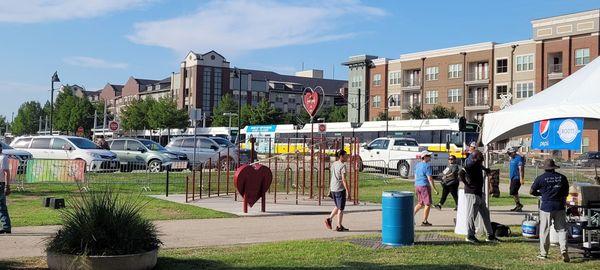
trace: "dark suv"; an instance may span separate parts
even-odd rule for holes
[[[600,152],[595,151],[593,152],[586,152],[581,155],[576,159],[575,160],[575,164],[579,166],[586,167],[593,167],[600,166]]]

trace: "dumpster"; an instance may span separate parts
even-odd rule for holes
[[[393,246],[402,246],[413,245],[414,241],[414,218],[413,214],[414,202],[414,192],[394,191],[384,191],[382,194],[382,244]]]

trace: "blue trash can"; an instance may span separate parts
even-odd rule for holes
[[[414,244],[414,217],[413,213],[414,203],[414,192],[394,191],[384,191],[382,194],[382,244],[393,246],[409,246]]]

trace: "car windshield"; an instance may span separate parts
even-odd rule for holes
[[[3,142],[0,142],[0,147],[3,149],[12,149],[12,147],[11,147],[7,144]]]
[[[219,146],[224,147],[235,147],[235,145],[228,140],[224,138],[218,137],[211,137],[211,139],[215,141]]]
[[[81,149],[98,149],[98,147],[95,143],[90,140],[83,138],[68,138],[68,140]]]
[[[149,149],[153,151],[161,151],[165,150],[165,148],[159,144],[153,141],[149,140],[139,140],[141,143]]]

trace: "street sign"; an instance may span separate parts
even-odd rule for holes
[[[202,120],[202,109],[196,108],[190,108],[190,112],[189,113],[190,119],[192,122]]]
[[[318,130],[320,134],[324,134],[326,131],[326,124],[322,123],[320,123],[318,127]]]
[[[110,121],[108,125],[109,130],[114,132],[119,130],[120,126],[119,122],[115,121]]]

